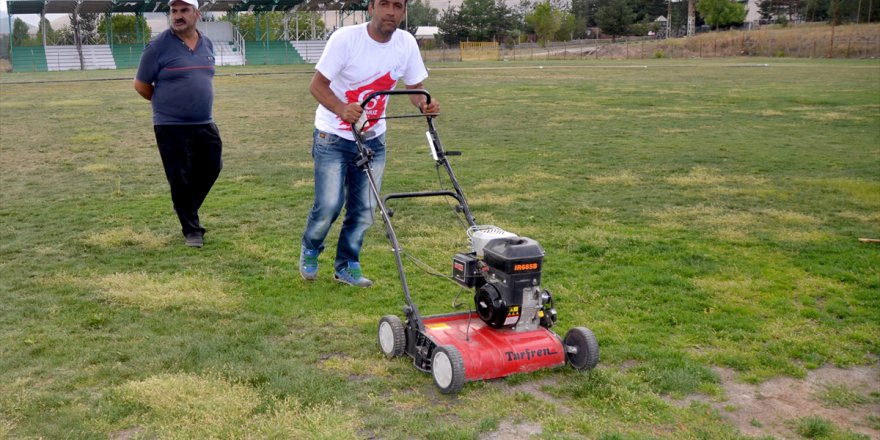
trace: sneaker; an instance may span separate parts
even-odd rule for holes
[[[299,261],[299,271],[302,277],[306,280],[315,280],[318,272],[318,257],[321,251],[308,249],[302,246]]]
[[[185,245],[189,247],[201,248],[204,244],[203,234],[196,232],[185,235]]]
[[[358,287],[368,287],[372,286],[373,282],[367,278],[363,276],[359,262],[349,262],[347,268],[335,271],[334,279],[338,281],[350,285]]]

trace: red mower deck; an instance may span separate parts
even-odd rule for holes
[[[458,349],[464,363],[466,381],[490,379],[564,365],[566,360],[562,341],[554,332],[542,327],[526,332],[519,332],[509,329],[496,329],[485,324],[474,311],[455,314],[423,317],[426,333],[438,346],[452,345]]]

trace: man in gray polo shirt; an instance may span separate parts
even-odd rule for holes
[[[153,39],[144,49],[134,83],[135,90],[152,104],[154,129],[159,151],[170,187],[172,199],[187,246],[199,248],[203,246],[205,230],[200,223],[198,211],[222,169],[222,141],[212,116],[214,63],[213,43],[197,30],[196,24],[200,17],[197,0],[169,0],[170,28]]]

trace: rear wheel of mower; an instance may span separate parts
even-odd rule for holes
[[[404,353],[406,342],[405,333],[403,325],[398,317],[394,315],[387,315],[381,318],[378,327],[378,341],[381,351],[388,357],[397,357]]]
[[[564,343],[566,350],[566,358],[572,367],[579,371],[592,369],[597,365],[599,358],[599,346],[595,336],[591,330],[583,327],[574,327],[567,332],[564,339]]]
[[[461,390],[465,382],[465,372],[463,359],[459,351],[454,346],[449,345],[436,348],[432,357],[432,374],[435,384],[443,394],[454,394]]]

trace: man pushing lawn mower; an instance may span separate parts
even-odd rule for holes
[[[444,393],[456,393],[469,381],[495,378],[568,364],[578,370],[594,369],[599,357],[599,346],[594,334],[588,328],[572,327],[563,338],[551,330],[558,320],[552,294],[542,287],[543,250],[537,241],[511,233],[491,225],[477,225],[447,157],[461,154],[444,150],[434,124],[434,113],[390,116],[396,118],[425,118],[428,125],[427,137],[429,148],[439,174],[441,168],[446,171],[452,190],[441,189],[380,195],[372,164],[375,154],[366,143],[364,130],[371,121],[390,117],[367,118],[351,125],[358,153],[354,160],[356,166],[362,173],[374,197],[392,249],[406,303],[403,307],[404,321],[395,315],[385,315],[378,323],[378,344],[388,358],[408,354],[417,369],[431,373],[438,388]],[[462,288],[474,290],[474,309],[438,315],[422,316],[411,296],[402,260],[403,252],[391,222],[394,211],[387,207],[391,200],[443,196],[466,227],[469,249],[452,257],[452,280]],[[432,102],[429,92],[419,89],[377,91],[365,95],[359,106],[367,110],[376,101],[395,95],[424,95],[426,107]],[[453,309],[465,305],[456,301]]]
[[[421,89],[428,75],[413,35],[397,29],[406,14],[406,0],[369,0],[368,11],[372,19],[365,24],[343,27],[332,34],[316,67],[316,72],[310,84],[310,91],[319,103],[316,113],[312,153],[314,164],[315,197],[301,242],[299,272],[305,280],[315,280],[318,275],[318,257],[324,248],[324,239],[345,205],[346,211],[338,241],[334,265],[334,278],[343,283],[359,287],[369,287],[374,283],[362,274],[359,257],[365,233],[372,223],[375,204],[367,178],[357,164],[359,153],[351,127],[362,118],[369,119],[362,127],[365,144],[373,152],[371,164],[377,187],[380,185],[385,163],[385,119],[380,119],[385,113],[388,96],[382,96],[363,108],[360,101],[374,91],[393,89],[401,78],[408,89]],[[422,113],[437,114],[441,108],[436,100],[429,103],[424,95],[412,94],[409,99]]]
[[[380,349],[388,358],[409,354],[416,369],[430,373],[442,393],[457,393],[467,381],[484,380],[568,364],[578,370],[594,369],[599,357],[598,341],[588,328],[572,327],[563,338],[551,330],[558,319],[551,294],[540,285],[544,251],[536,241],[490,226],[477,225],[446,156],[458,154],[445,151],[432,121],[441,108],[421,86],[427,73],[412,35],[397,29],[406,11],[406,0],[370,0],[368,10],[372,17],[369,23],[339,29],[330,37],[309,89],[318,101],[312,153],[315,163],[315,199],[302,240],[299,269],[306,281],[317,278],[318,258],[330,227],[345,204],[346,210],[335,257],[335,280],[355,286],[368,288],[373,283],[360,271],[359,256],[365,232],[370,225],[377,207],[392,247],[405,300],[403,321],[394,314],[381,317],[376,334]],[[453,280],[466,289],[474,289],[474,310],[422,317],[412,298],[403,265],[401,248],[391,223],[392,212],[385,208],[388,200],[438,196],[456,200],[454,211],[464,215],[471,249],[453,256]],[[422,114],[395,117],[424,117],[428,125],[427,140],[437,169],[445,169],[454,190],[425,191],[379,195],[385,163],[385,109],[392,95],[406,95]],[[402,77],[407,90],[392,90]]]

